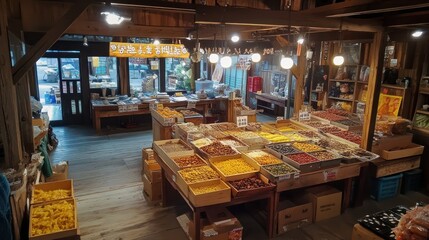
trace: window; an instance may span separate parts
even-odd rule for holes
[[[117,88],[118,84],[117,58],[113,57],[103,57],[93,56],[88,58],[88,62],[89,80],[91,89],[98,88]]]
[[[247,68],[245,59],[247,59],[245,55],[241,55],[239,56],[231,56],[232,60],[232,66],[229,68],[225,69],[224,81],[226,85],[228,85],[231,90],[238,89],[240,90],[243,97],[245,98],[246,90]]]
[[[158,91],[159,85],[159,59],[155,58],[151,59],[143,58],[129,58],[129,78],[131,93],[140,92],[144,93],[151,94]]]
[[[190,59],[165,58],[165,72],[166,80],[165,85],[166,91],[191,91],[191,82],[192,74],[191,63]]]
[[[60,59],[61,65],[61,73],[62,79],[67,80],[80,80],[80,73],[79,68],[80,70],[79,63],[79,58],[62,58]]]

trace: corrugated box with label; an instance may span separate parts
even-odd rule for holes
[[[313,218],[314,222],[316,222],[334,217],[340,215],[341,211],[342,196],[342,192],[332,187],[325,185],[313,187],[306,190],[307,194],[305,195],[305,199],[313,203]]]
[[[292,201],[287,200],[279,203],[278,222],[278,235],[286,232],[312,223],[313,219],[313,205],[311,202],[299,201],[292,202]]]
[[[159,164],[154,160],[145,160],[144,162],[143,169],[144,173],[150,181],[152,183],[157,183],[161,181],[161,168]]]
[[[153,148],[143,148],[142,151],[142,158],[143,162],[145,160],[153,160],[154,158],[154,153],[152,149]]]
[[[144,186],[143,191],[147,198],[151,201],[157,201],[162,199],[161,182],[155,183],[150,182],[146,175],[144,174],[142,177],[143,182]]]

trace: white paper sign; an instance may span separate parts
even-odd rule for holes
[[[300,110],[299,113],[299,121],[303,121],[310,120],[311,118],[311,116],[309,112],[308,111],[304,111]]]
[[[124,105],[118,105],[118,112],[131,112],[138,111],[138,104],[128,104]]]
[[[238,127],[246,127],[248,124],[248,116],[237,116],[237,121],[236,123]]]
[[[323,171],[324,179],[325,182],[332,181],[336,180],[338,172],[338,168],[334,168],[336,169],[331,169]]]
[[[196,108],[196,105],[197,101],[189,100],[188,99],[187,105],[187,109],[191,109]]]

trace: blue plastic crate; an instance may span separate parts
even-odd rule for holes
[[[420,169],[413,169],[415,170],[408,171],[403,173],[402,184],[401,189],[401,193],[404,194],[408,192],[409,191],[415,191],[420,190],[420,189],[422,186],[422,170]]]
[[[376,179],[372,180],[371,197],[377,200],[378,201],[396,196],[399,192],[400,186],[401,184],[402,174],[398,174],[390,176],[384,177],[383,177]]]

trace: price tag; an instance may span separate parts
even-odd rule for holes
[[[129,104],[131,105],[126,105],[128,106],[127,111],[130,112],[138,111],[138,105],[136,104]]]
[[[285,180],[290,179],[291,175],[289,174],[287,174],[279,177],[279,181],[281,181]]]
[[[279,121],[284,120],[284,117],[276,117],[276,121]]]
[[[163,109],[164,108],[163,104],[159,103],[156,104],[156,109],[159,110]]]
[[[310,113],[307,111],[301,111],[300,109],[299,114],[299,121],[303,121],[310,120],[311,118]]]
[[[176,176],[174,175],[172,175],[172,179],[175,183],[176,181]]]
[[[152,110],[156,110],[156,106],[155,102],[151,102],[149,105],[149,109]]]
[[[187,109],[191,109],[196,108],[196,105],[197,101],[189,100],[188,99],[187,105]]]
[[[323,171],[324,179],[325,182],[332,181],[336,180],[338,172],[338,168],[334,168],[336,169],[331,169]]]
[[[248,116],[237,116],[237,118],[236,123],[238,127],[246,127],[248,124]]]
[[[300,176],[300,174],[299,173],[295,173],[294,175],[294,179],[298,179]]]
[[[118,112],[123,113],[121,112],[126,112],[127,110],[127,105],[118,105]]]

